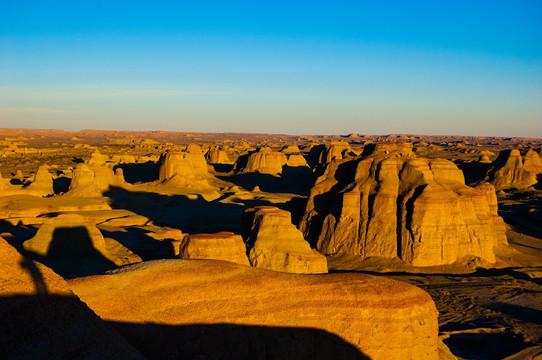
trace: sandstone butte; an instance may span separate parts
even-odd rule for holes
[[[288,155],[288,157],[286,165],[290,167],[308,167],[308,164],[303,155],[299,154],[290,154],[292,155]]]
[[[277,175],[282,173],[282,167],[287,164],[287,159],[286,155],[280,152],[274,151],[267,147],[263,147],[258,150],[247,155],[240,156],[236,162],[234,168],[236,172],[249,173],[255,172],[263,174]]]
[[[244,265],[250,265],[246,254],[246,248],[241,235],[235,234],[231,232],[220,232],[212,234],[192,234],[185,236],[179,247],[179,254],[181,259],[209,259],[222,260]]]
[[[353,155],[352,150],[350,146],[347,142],[343,141],[333,141],[327,145],[316,145],[312,147],[310,151],[308,156],[310,165],[314,166],[318,164],[324,164],[328,163],[333,160],[338,160],[342,159],[348,155]]]
[[[518,149],[506,150],[501,151],[489,170],[487,175],[486,180],[494,184],[497,189],[502,189],[513,188],[522,189],[537,184],[538,180],[537,176],[542,173],[542,162],[539,155],[532,149],[528,150],[523,159]]]
[[[504,221],[497,214],[497,200],[493,184],[483,183],[474,188],[465,185],[463,174],[453,162],[447,160],[414,158],[411,144],[382,143],[367,145],[361,157],[332,161],[311,190],[305,213],[300,223],[300,227],[306,239],[317,247],[322,254],[351,254],[366,257],[398,258],[413,266],[428,266],[450,264],[463,257],[479,257],[491,263],[496,261],[494,249],[507,244]]]
[[[80,358],[92,359],[144,359],[123,337],[112,330],[82,302],[71,292],[64,279],[42,264],[28,260],[20,254],[0,236],[0,309],[0,359],[69,359]]]
[[[159,260],[126,267],[109,274],[69,280],[69,287],[102,319],[119,324],[118,330],[145,355],[152,354],[154,358],[166,357],[170,354],[188,358],[220,358],[220,351],[229,353],[231,358],[303,358],[341,358],[346,346],[334,347],[331,354],[328,346],[320,346],[316,340],[310,346],[302,347],[309,330],[323,332],[339,337],[349,346],[357,348],[363,356],[349,358],[392,359],[438,359],[438,313],[430,296],[420,288],[398,281],[357,273],[314,275],[303,275],[274,272],[220,261],[204,260]],[[128,324],[153,324],[170,327],[172,335],[175,328],[181,332],[183,326],[196,327],[195,334],[190,338],[156,339],[159,335],[132,328]],[[250,329],[262,328],[288,331],[291,336],[276,340],[270,336],[250,336]],[[187,347],[187,341],[199,351],[193,354]],[[234,331],[240,327],[245,331]],[[238,333],[235,337],[227,333]],[[218,332],[225,327],[226,331]]]
[[[231,164],[232,162],[228,157],[226,151],[223,150],[216,146],[210,148],[207,152],[205,156],[206,160],[209,164]]]
[[[121,187],[126,185],[122,172],[117,170],[116,174],[111,167],[105,165],[80,163],[76,166],[68,191],[65,195],[68,197],[101,197],[104,191],[108,190],[112,186],[116,186]]]
[[[160,159],[159,180],[173,185],[182,186],[196,186],[209,187],[207,179],[209,175],[207,167],[207,162],[199,146],[191,143],[184,151],[172,152],[168,152],[162,155]]]
[[[242,221],[242,234],[249,250],[248,256],[252,266],[271,270],[296,273],[324,273],[328,271],[326,258],[315,250],[311,248],[308,242],[303,238],[303,234],[291,223],[291,214],[287,211],[269,206],[262,206],[245,210]]]

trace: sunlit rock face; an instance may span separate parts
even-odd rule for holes
[[[222,260],[245,265],[250,265],[246,253],[246,248],[241,235],[236,234],[229,232],[220,232],[209,234],[193,234],[185,236],[179,248],[179,254],[181,259],[207,259]]]
[[[104,191],[106,191],[112,186],[121,186],[125,185],[124,177],[121,171],[114,172],[112,168],[108,166],[96,164],[92,165],[81,163],[76,166],[66,197],[101,197]]]
[[[205,156],[206,160],[209,164],[231,164],[231,162],[227,155],[226,151],[223,150],[216,146],[210,148],[207,152]]]
[[[196,185],[208,185],[206,178],[208,175],[207,162],[199,146],[194,144],[190,144],[185,151],[175,152],[168,152],[162,155],[160,162],[159,179],[160,181],[183,186]]]
[[[542,172],[542,162],[539,155],[533,150],[528,151],[523,158],[516,148],[511,150],[505,150],[501,151],[489,170],[486,179],[490,182],[494,184],[497,189],[515,188],[522,189],[534,185],[538,182],[537,176]]]
[[[31,184],[24,188],[25,192],[32,195],[39,196],[45,196],[54,194],[53,185],[53,178],[48,169],[49,167],[46,165],[41,165],[38,169]]]
[[[380,146],[376,144],[361,157],[331,162],[311,190],[305,213],[300,223],[300,228],[306,238],[323,254],[350,254],[368,257],[398,258],[415,266],[427,266],[449,264],[465,256],[476,256],[495,263],[494,248],[507,244],[504,222],[497,214],[495,188],[487,183],[474,188],[465,185],[463,174],[453,162],[440,159],[427,159],[417,158],[402,144]]]
[[[196,336],[189,338],[179,336],[164,342],[159,332],[145,332],[129,326],[118,328],[133,343],[141,345],[156,358],[172,358],[171,354],[184,358],[230,358],[233,351],[237,358],[324,359],[438,359],[438,313],[430,296],[420,288],[394,280],[357,273],[341,273],[310,276],[269,271],[221,261],[201,260],[165,260],[128,267],[108,275],[74,279],[68,283],[73,291],[102,319],[118,323],[167,324],[172,334],[186,326],[196,326]],[[260,331],[267,328],[267,336]]]
[[[280,152],[274,151],[267,147],[263,147],[256,151],[246,155],[239,157],[235,164],[234,169],[236,172],[247,173],[257,173],[275,175],[281,174],[283,166],[287,164],[287,158],[285,154]]]
[[[309,165],[314,166],[320,164],[324,164],[328,163],[333,160],[339,160],[349,155],[353,155],[352,150],[350,146],[347,142],[343,141],[333,141],[327,145],[317,145],[312,147],[310,151],[308,156],[309,160]]]
[[[303,238],[303,234],[291,223],[291,214],[287,211],[272,207],[263,207],[263,206],[245,210],[243,217],[243,226],[242,233],[249,249],[249,259],[252,266],[278,271],[297,273],[327,273],[327,261],[325,257],[310,247],[309,243]]]

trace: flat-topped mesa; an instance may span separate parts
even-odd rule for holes
[[[112,186],[121,187],[126,185],[121,168],[115,171],[110,167],[103,165],[89,165],[81,163],[76,166],[68,191],[65,195],[71,197],[100,197]]]
[[[215,146],[210,148],[207,152],[205,156],[207,163],[212,164],[231,164],[232,162],[228,157],[226,151],[223,150],[218,147],[219,146]]]
[[[339,160],[344,158],[349,155],[355,155],[352,151],[351,147],[347,142],[343,141],[333,141],[328,145],[317,145],[312,147],[309,153],[308,157],[309,161],[309,165],[314,166],[320,164],[324,164],[328,163],[333,160]]]
[[[262,147],[256,151],[244,156],[240,156],[236,162],[234,169],[236,172],[247,173],[251,173],[255,172],[263,174],[277,175],[282,173],[282,168],[287,162],[287,156],[280,152],[274,151],[267,147]]]
[[[161,181],[183,186],[198,185],[208,185],[206,178],[208,175],[207,163],[203,155],[199,146],[194,144],[189,144],[185,151],[169,152],[162,154],[160,161],[159,180]]]
[[[380,152],[369,156],[332,162],[311,190],[305,213],[300,223],[300,229],[308,240],[322,253],[327,255],[344,253],[366,257],[398,258],[414,266],[428,266],[450,264],[464,257],[479,257],[491,263],[496,261],[494,248],[507,245],[504,222],[497,214],[497,203],[494,186],[486,183],[474,188],[465,185],[463,174],[452,161],[440,159],[404,158],[390,152],[391,157],[383,157]]]
[[[303,234],[291,223],[291,214],[287,211],[268,206],[262,206],[245,210],[242,221],[242,234],[249,250],[249,259],[252,266],[278,271],[297,273],[327,273],[327,261],[325,257],[310,247],[309,243],[303,238]]]
[[[101,318],[114,324],[167,324],[167,335],[179,341],[164,340],[162,331],[142,331],[138,326],[118,326],[119,332],[137,346],[144,355],[150,354],[156,358],[219,359],[235,357],[241,359],[263,358],[276,359],[421,359],[438,360],[438,312],[431,297],[424,290],[400,281],[358,273],[340,273],[309,276],[269,271],[220,261],[163,260],[124,268],[107,275],[78,278],[69,282],[70,287]]]
[[[235,234],[231,232],[220,232],[211,234],[195,234],[187,235],[180,244],[179,253],[181,259],[210,259],[227,261],[243,265],[250,266],[246,253],[246,248],[241,235]]]
[[[46,196],[54,194],[53,185],[53,178],[49,171],[49,167],[46,165],[41,165],[38,169],[31,184],[24,188],[28,194],[39,196]]]
[[[300,154],[301,151],[300,150],[298,146],[294,145],[286,145],[279,151],[282,153],[286,155],[296,154]]]
[[[538,182],[537,175],[542,172],[542,164],[539,156],[534,150],[529,150],[523,160],[520,151],[515,149],[501,151],[489,170],[485,179],[493,184],[498,189],[514,188],[521,189],[534,185]]]

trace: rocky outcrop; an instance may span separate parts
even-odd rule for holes
[[[0,325],[0,357],[4,359],[71,359],[75,358],[88,359],[144,359],[124,338],[109,327],[72,293],[64,280],[50,269],[43,265],[23,257],[0,236],[0,316],[1,320]]]
[[[495,262],[494,248],[507,244],[504,222],[497,214],[495,188],[489,184],[483,184],[474,189],[465,185],[463,174],[454,163],[446,160],[413,158],[413,154],[404,151],[403,145],[398,145],[395,151],[387,145],[387,153],[378,151],[378,145],[370,151],[363,151],[368,155],[357,158],[331,162],[311,190],[305,213],[299,225],[305,236],[323,254],[349,254],[367,257],[398,258],[415,266],[427,266],[449,264],[465,256],[474,256],[482,258],[489,262]]]
[[[273,151],[269,148],[265,147],[244,156],[240,156],[236,162],[234,168],[235,172],[247,173],[251,173],[255,172],[265,174],[277,175],[282,173],[282,168],[287,162],[287,156],[280,152]]]
[[[68,191],[65,196],[72,197],[99,197],[112,186],[122,187],[126,185],[122,172],[122,169],[118,169],[115,173],[112,168],[104,165],[89,165],[82,163],[76,166]]]
[[[179,254],[181,259],[210,259],[227,261],[243,265],[250,265],[246,253],[246,248],[241,235],[235,234],[231,232],[220,232],[212,234],[192,234],[185,237],[179,248]]]
[[[333,160],[339,160],[349,155],[353,155],[352,150],[350,146],[347,142],[343,141],[333,141],[328,145],[317,145],[312,147],[309,153],[308,157],[309,161],[309,165],[314,166],[320,164],[324,164],[328,163]]]
[[[120,324],[167,324],[167,336],[156,326],[153,331],[142,331],[131,326],[119,326],[115,328],[145,355],[150,354],[157,358],[176,358],[337,359],[438,359],[438,313],[430,296],[419,288],[399,281],[357,273],[340,273],[308,276],[267,271],[226,262],[210,261],[166,260],[133,266],[109,275],[74,279],[68,283],[75,293],[104,320]]]
[[[245,210],[242,222],[242,234],[249,250],[249,259],[252,266],[278,271],[297,273],[327,273],[327,261],[325,257],[310,247],[309,243],[304,239],[302,234],[291,222],[291,214],[287,211],[272,207],[263,206]]]
[[[162,155],[160,160],[159,181],[180,186],[208,186],[207,178],[208,174],[207,163],[203,154],[199,146],[191,143],[184,151],[172,152],[168,152]]]
[[[500,152],[497,158],[493,163],[487,174],[486,180],[494,184],[497,189],[502,189],[513,188],[522,189],[534,185],[538,182],[537,175],[542,173],[542,164],[539,156],[535,151],[529,150],[525,155],[523,159],[518,149],[511,150],[504,150]]]
[[[308,167],[308,164],[304,157],[300,154],[292,154],[288,156],[288,157],[286,165],[290,167]]]
[[[232,163],[228,157],[226,151],[223,150],[216,146],[214,146],[208,150],[205,156],[207,163],[212,164],[230,164]]]
[[[46,196],[54,194],[53,185],[53,178],[48,169],[49,167],[46,165],[41,165],[38,169],[31,184],[28,185],[25,189],[26,193],[37,196]]]

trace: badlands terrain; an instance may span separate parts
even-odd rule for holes
[[[0,129],[0,358],[205,359],[541,359],[542,355],[542,139],[451,136],[395,135],[296,136],[263,134],[96,131]]]

